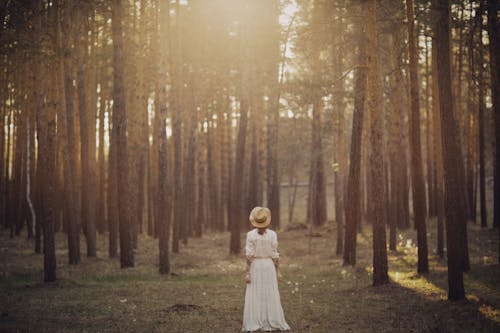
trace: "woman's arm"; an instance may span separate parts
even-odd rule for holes
[[[274,235],[271,245],[272,243],[272,258],[274,265],[275,266],[278,280],[280,281],[283,279],[280,268],[279,263],[279,259],[278,244],[277,235],[275,232]]]
[[[250,271],[250,267],[253,260],[253,256],[248,257],[247,255],[245,274],[245,281],[246,283],[250,283],[251,282]]]
[[[246,283],[250,283],[251,282],[250,271],[250,267],[253,261],[255,253],[255,245],[251,237],[251,233],[247,233],[245,250],[246,252],[246,262],[245,275],[245,279]]]

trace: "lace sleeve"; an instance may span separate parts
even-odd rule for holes
[[[245,250],[246,252],[246,257],[248,258],[254,256],[255,256],[255,241],[251,236],[251,232],[247,233]]]
[[[278,244],[277,234],[275,233],[274,233],[272,238],[271,245],[272,252],[271,256],[272,258],[277,260],[279,259]]]

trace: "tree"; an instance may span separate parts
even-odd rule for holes
[[[401,63],[400,40],[401,32],[396,30],[389,35],[389,41],[391,53],[389,64],[390,76],[389,99],[390,103],[389,122],[389,163],[390,173],[389,177],[390,197],[390,210],[388,215],[389,221],[390,233],[389,244],[390,250],[395,251],[397,246],[397,232],[398,222],[401,218],[403,209],[402,205],[404,200],[401,196],[403,184],[400,182],[403,174],[401,158],[404,158],[404,151],[403,146],[400,140],[402,127],[401,121],[403,110],[401,94],[401,81],[402,77],[399,65]]]
[[[90,112],[92,108],[87,105],[89,98],[87,89],[86,74],[87,66],[85,66],[86,55],[88,48],[87,19],[86,10],[77,10],[77,21],[79,24],[79,35],[80,37],[76,46],[77,50],[77,80],[78,108],[80,120],[81,155],[80,159],[82,174],[82,178],[86,180],[82,182],[81,202],[82,212],[82,223],[84,228],[87,246],[87,257],[96,257],[96,240],[95,217],[95,199],[93,191],[94,187],[92,186],[93,178],[91,156],[95,154],[95,148],[92,144],[95,140],[95,125],[92,131]]]
[[[182,124],[182,116],[185,111],[182,102],[182,95],[184,79],[182,69],[182,53],[181,20],[180,5],[179,0],[177,0],[175,6],[175,28],[171,34],[172,42],[171,60],[172,92],[172,102],[173,106],[172,111],[172,136],[174,153],[173,206],[173,215],[174,213],[173,226],[172,253],[179,253],[179,241],[181,237],[181,231],[182,225],[185,221],[184,217],[182,175]]]
[[[269,88],[270,102],[268,107],[267,128],[267,205],[270,209],[272,213],[273,226],[279,228],[281,224],[280,207],[280,183],[278,155],[279,121],[279,102],[281,94],[281,86],[283,79],[278,80],[278,75],[280,56],[281,56],[284,62],[285,54],[280,55],[280,34],[278,21],[279,15],[279,1],[269,1],[270,10],[269,21],[269,26],[271,30],[270,36],[271,50],[268,73],[270,82]]]
[[[345,206],[344,202],[345,184],[345,170],[348,163],[346,156],[345,137],[345,119],[346,103],[344,102],[345,96],[344,89],[345,91],[344,79],[342,74],[343,70],[343,59],[344,53],[342,47],[331,47],[332,56],[332,70],[334,74],[338,79],[334,82],[332,94],[333,102],[333,110],[334,124],[333,128],[335,132],[332,148],[333,149],[334,171],[334,189],[335,211],[335,217],[337,228],[336,251],[336,255],[340,255],[343,253],[344,239],[344,224]],[[344,27],[341,9],[334,10],[335,18],[334,31],[341,31]],[[342,36],[333,33],[332,45],[339,45],[342,41]]]
[[[426,273],[429,271],[428,260],[426,222],[425,223],[426,209],[425,186],[422,167],[422,157],[420,141],[420,125],[419,86],[417,69],[418,63],[418,58],[414,25],[414,9],[413,0],[406,0],[406,11],[408,23],[409,64],[410,68],[409,72],[410,76],[410,92],[411,96],[410,103],[411,108],[410,127],[410,144],[412,191],[412,199],[415,224],[417,231],[418,253],[418,273]]]
[[[158,212],[159,260],[159,269],[161,274],[167,274],[170,272],[169,251],[169,244],[170,212],[168,208],[168,176],[166,124],[167,118],[167,55],[168,57],[167,43],[169,35],[170,16],[169,11],[169,3],[161,0],[159,9],[160,25],[160,31],[158,43],[160,48],[160,57],[161,61],[158,65],[158,75],[159,93],[158,100],[156,105],[159,107],[156,119],[159,130],[158,135],[159,150],[158,155],[158,169],[159,173],[158,182],[157,208]]]
[[[230,241],[230,254],[240,254],[241,243],[240,234],[242,221],[246,221],[243,210],[245,206],[243,199],[243,181],[239,175],[242,171],[244,167],[245,157],[245,151],[247,132],[249,98],[250,94],[249,89],[249,70],[248,66],[249,52],[249,47],[247,44],[249,32],[248,29],[248,18],[244,16],[241,29],[242,47],[242,53],[240,85],[240,117],[237,137],[234,167],[232,171],[233,177],[232,189],[230,198],[231,202],[231,213],[229,217],[231,234]]]
[[[50,73],[48,85],[46,106],[40,109],[38,113],[38,119],[39,123],[38,128],[39,134],[38,139],[40,150],[40,178],[38,183],[43,194],[41,204],[42,209],[43,233],[44,275],[44,282],[56,281],[56,263],[55,248],[54,225],[56,206],[56,185],[55,181],[56,177],[55,171],[56,155],[55,147],[56,131],[56,117],[58,106],[57,90],[58,84],[57,71],[55,71],[55,59],[50,62]],[[50,7],[49,12],[49,19],[54,27],[58,19],[58,2],[56,1],[55,5]],[[42,5],[41,1],[37,1],[36,8],[36,15],[42,15]]]
[[[477,65],[477,73],[478,107],[478,113],[479,155],[479,173],[480,209],[481,227],[487,227],[487,213],[486,200],[485,165],[485,96],[484,92],[485,88],[484,76],[483,72],[484,66],[484,46],[482,41],[483,27],[483,16],[485,4],[484,0],[481,0],[475,19],[476,23],[479,27],[477,36],[473,37],[473,40],[477,38],[478,48]]]
[[[494,226],[498,228],[500,238],[500,54],[500,30],[498,20],[498,16],[499,0],[488,0],[488,25],[489,45],[490,63],[492,98],[495,123],[495,148],[494,171]],[[500,240],[499,241],[499,263],[500,261]]]
[[[116,126],[117,146],[117,170],[118,184],[117,188],[118,194],[118,212],[120,243],[120,263],[122,268],[134,267],[134,254],[132,250],[132,243],[129,217],[128,212],[128,204],[129,204],[127,187],[128,173],[128,158],[126,128],[127,128],[126,110],[124,78],[123,39],[122,31],[123,9],[123,5],[121,0],[114,0],[112,8],[113,63],[113,127]]]
[[[311,223],[316,226],[324,224],[327,220],[326,192],[323,157],[322,138],[322,121],[323,105],[321,89],[314,89],[312,93],[312,129],[310,178],[309,193],[308,215],[311,219]],[[313,42],[312,61],[312,69],[315,85],[320,85],[322,68],[320,59],[321,25],[323,9],[321,1],[315,1],[313,9],[311,28],[312,33],[315,38]]]
[[[366,18],[367,32],[367,49],[371,51],[367,53],[368,75],[368,90],[367,107],[370,113],[371,122],[370,131],[370,136],[371,148],[369,158],[371,182],[370,200],[373,202],[372,220],[373,236],[373,286],[389,283],[388,272],[385,224],[384,216],[385,204],[383,201],[385,197],[384,192],[384,181],[382,151],[383,142],[382,131],[383,114],[382,113],[382,93],[379,81],[380,69],[379,65],[377,35],[376,12],[376,0],[370,0],[363,3],[363,9]]]
[[[450,47],[450,0],[433,0],[435,15],[435,27],[438,76],[441,131],[443,142],[443,164],[445,175],[445,203],[446,225],[446,239],[448,262],[448,299],[454,301],[464,299],[465,295],[463,280],[462,257],[463,253],[460,248],[462,244],[461,239],[461,225],[465,223],[466,215],[461,199],[461,188],[460,184],[463,174],[461,159],[461,153],[459,143],[456,139],[458,135],[458,126],[453,109],[451,78]]]
[[[433,121],[432,119],[434,133],[433,137],[434,139],[433,143],[435,148],[434,151],[434,160],[436,172],[435,182],[436,180],[436,196],[435,194],[437,213],[437,242],[436,246],[438,255],[442,258],[444,255],[444,226],[445,222],[444,183],[443,156],[443,150],[441,133],[440,106],[439,97],[437,57],[437,41],[435,33],[432,39],[432,90],[433,106],[432,113]]]
[[[80,241],[79,236],[80,216],[77,208],[76,173],[77,156],[74,117],[73,88],[71,41],[72,31],[72,26],[71,22],[73,9],[67,5],[64,13],[63,22],[66,34],[64,40],[64,47],[65,53],[63,54],[61,35],[60,22],[57,23],[57,45],[59,49],[59,55],[63,60],[63,66],[59,66],[61,72],[59,75],[64,88],[64,98],[63,107],[58,117],[60,121],[62,136],[61,136],[64,152],[64,170],[65,190],[64,188],[67,219],[68,248],[69,264],[78,264],[80,261]]]
[[[362,132],[363,134],[364,110],[368,74],[367,67],[367,54],[365,37],[367,28],[364,19],[359,29],[358,42],[359,62],[358,67],[355,73],[355,80],[354,89],[355,93],[354,102],[353,120],[351,138],[349,171],[347,181],[347,189],[345,233],[345,237],[343,256],[343,266],[349,265],[354,266],[356,263],[356,239],[359,222],[361,218],[361,198],[362,193],[360,188],[361,178]]]

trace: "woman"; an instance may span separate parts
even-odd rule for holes
[[[266,331],[281,330],[291,330],[285,320],[283,310],[281,305],[278,287],[278,280],[282,281],[282,277],[279,267],[279,259],[277,235],[274,231],[267,229],[271,221],[271,213],[268,208],[260,207],[255,207],[251,212],[249,217],[250,223],[256,228],[247,233],[246,244],[246,256],[247,260],[245,280],[247,284],[246,290],[243,320],[243,332],[262,330]]]

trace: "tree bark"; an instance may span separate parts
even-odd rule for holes
[[[169,35],[170,16],[169,11],[169,3],[165,1],[160,1],[159,13],[160,23],[160,31],[158,43],[160,50],[160,61],[158,69],[159,77],[157,78],[159,86],[159,93],[157,106],[159,107],[156,119],[159,130],[158,144],[159,148],[158,159],[158,194],[157,198],[158,220],[159,252],[159,269],[161,274],[167,274],[170,272],[169,249],[169,244],[170,212],[168,209],[168,172],[167,149],[166,124],[167,116],[167,65],[166,61],[168,55],[167,42]]]
[[[402,200],[401,196],[402,186],[400,180],[403,173],[401,169],[402,167],[401,159],[404,151],[400,140],[402,104],[399,67],[401,63],[400,52],[400,31],[395,31],[389,36],[391,53],[390,58],[390,65],[389,69],[393,72],[390,77],[390,92],[389,96],[391,109],[391,113],[389,119],[390,123],[389,130],[389,146],[390,180],[390,210],[388,216],[389,220],[388,222],[390,230],[389,245],[390,250],[395,251],[397,247],[397,227],[402,215]]]
[[[68,248],[69,264],[78,264],[80,261],[80,242],[79,233],[80,217],[77,207],[76,172],[77,156],[75,132],[74,115],[72,61],[71,44],[72,26],[71,22],[72,18],[72,8],[65,7],[65,15],[63,19],[65,35],[64,44],[65,53],[59,55],[64,57],[64,62],[60,69],[62,72],[60,75],[63,83],[65,106],[59,115],[61,128],[64,153],[63,161],[64,159],[65,200],[67,215],[67,226]],[[58,31],[57,35],[60,39],[60,22],[57,26]],[[58,40],[58,48],[62,47],[61,40]],[[61,48],[59,52],[63,51]]]
[[[179,241],[182,236],[181,231],[182,225],[185,221],[184,216],[182,170],[182,122],[183,104],[181,106],[183,86],[181,55],[182,50],[181,46],[180,5],[179,0],[177,0],[175,6],[175,29],[172,38],[173,43],[172,52],[171,70],[173,95],[172,130],[172,135],[174,154],[174,167],[173,210],[174,217],[173,224],[172,253],[179,253]]]
[[[500,261],[500,54],[500,30],[498,20],[498,16],[499,0],[488,0],[488,23],[489,45],[490,60],[491,82],[492,100],[495,125],[495,137],[494,178],[494,226],[498,229],[499,235],[499,263]]]
[[[419,94],[418,68],[418,57],[416,45],[416,40],[414,24],[414,9],[413,0],[406,0],[406,12],[408,24],[409,62],[410,86],[410,93],[411,97],[410,102],[411,112],[409,129],[411,165],[412,191],[412,199],[415,224],[417,231],[418,255],[418,273],[425,273],[429,272],[426,227],[426,207],[425,184],[422,165],[422,156],[420,140],[420,117]]]
[[[443,156],[443,152],[441,132],[440,108],[439,95],[437,57],[437,41],[434,35],[432,42],[432,82],[433,104],[433,129],[434,133],[433,137],[434,153],[434,162],[436,171],[436,175],[435,179],[436,183],[436,193],[435,197],[436,201],[437,217],[437,252],[439,257],[444,257],[444,226],[445,222],[444,183]]]
[[[58,104],[57,91],[57,77],[53,60],[49,65],[50,72],[48,80],[49,88],[47,91],[47,97],[46,106],[40,109],[38,113],[39,127],[39,144],[40,174],[41,178],[38,183],[43,194],[41,198],[43,229],[44,276],[44,282],[51,282],[56,280],[56,262],[55,249],[54,226],[56,207],[56,176],[55,172],[56,168],[56,147],[55,143],[56,139],[56,116]],[[56,12],[58,8],[50,7],[49,19],[53,25],[57,20]],[[37,2],[37,11],[41,13],[41,2]]]
[[[249,51],[247,43],[248,35],[248,23],[245,17],[245,21],[242,25],[242,57],[240,85],[241,89],[240,104],[240,117],[237,138],[234,168],[232,172],[233,176],[232,189],[230,197],[231,201],[230,229],[231,227],[230,244],[230,254],[239,254],[241,250],[241,242],[240,235],[242,222],[246,220],[243,208],[246,207],[243,200],[243,180],[240,173],[244,170],[248,115],[249,98],[250,94],[248,81],[249,77],[249,70],[248,65]]]
[[[483,25],[483,17],[485,1],[483,0],[480,3],[479,8],[476,14],[476,21],[479,26],[479,32],[477,37],[478,49],[477,75],[478,95],[478,115],[479,153],[479,178],[480,200],[481,227],[487,227],[487,217],[486,194],[485,171],[486,164],[485,163],[485,113],[485,98],[484,94],[485,86],[483,71],[484,67],[484,46],[482,41]]]
[[[105,144],[104,140],[105,120],[105,112],[107,100],[105,89],[106,82],[102,79],[100,85],[99,116],[99,123],[98,134],[99,138],[98,157],[98,187],[97,216],[96,214],[97,222],[96,228],[100,235],[105,232],[107,223],[106,210],[105,182],[106,184],[106,163],[104,149]]]
[[[113,0],[112,17],[113,57],[113,127],[116,127],[117,145],[117,170],[118,212],[120,243],[120,263],[122,268],[134,267],[134,254],[132,249],[133,245],[132,243],[128,207],[129,203],[127,182],[128,178],[128,158],[126,128],[127,128],[124,74],[124,69],[122,23],[123,17],[121,0]]]
[[[82,223],[85,233],[88,257],[96,257],[95,214],[94,196],[93,194],[90,156],[95,151],[91,145],[90,135],[95,135],[95,133],[89,133],[89,109],[87,105],[88,99],[87,97],[85,75],[86,70],[85,61],[85,54],[88,48],[87,39],[87,29],[86,24],[87,18],[84,10],[83,14],[79,12],[77,21],[80,23],[80,38],[76,47],[78,51],[77,74],[78,109],[79,109],[80,123],[81,154],[80,159],[81,164],[82,180],[81,204],[82,210]]]
[[[377,30],[376,17],[376,0],[365,1],[363,5],[367,23],[367,49],[371,51],[367,53],[368,73],[368,93],[367,106],[369,110],[371,119],[370,134],[371,149],[369,157],[370,165],[370,174],[372,182],[372,187],[370,193],[370,199],[373,203],[372,219],[373,237],[373,285],[375,286],[389,283],[388,272],[386,240],[385,222],[384,217],[385,204],[383,201],[385,197],[384,191],[383,140],[382,132],[383,128],[382,95],[382,91],[380,85],[380,68],[378,56]]]
[[[279,112],[282,80],[278,80],[278,76],[280,57],[280,35],[278,19],[279,15],[279,1],[269,1],[273,14],[269,17],[273,20],[270,24],[272,30],[270,34],[270,38],[272,47],[271,60],[269,64],[270,82],[270,88],[271,96],[268,110],[267,125],[267,205],[272,213],[272,223],[275,228],[281,227],[280,200],[280,180],[278,154],[279,132]],[[284,60],[285,54],[282,55]]]
[[[310,203],[308,205],[310,212],[308,215],[311,219],[311,223],[316,226],[323,225],[327,220],[326,191],[324,169],[322,139],[322,123],[323,103],[320,89],[316,89],[313,93],[312,114],[311,163],[309,194]],[[320,84],[319,80],[321,76],[320,47],[318,37],[321,33],[320,29],[322,16],[322,7],[319,1],[315,1],[312,16],[312,30],[316,37],[313,43],[313,51],[312,70],[317,81],[316,84]]]
[[[462,157],[459,144],[456,140],[458,136],[458,124],[453,109],[451,78],[450,45],[450,0],[434,0],[434,9],[436,13],[436,24],[435,29],[437,45],[436,51],[437,55],[438,79],[440,109],[441,129],[443,144],[445,183],[446,238],[448,261],[448,299],[453,301],[465,299],[465,293],[463,279],[462,259],[463,253],[460,248],[462,244],[461,225],[465,225],[466,213],[461,203],[461,188],[460,183],[463,177],[462,161],[459,161]]]
[[[356,262],[356,240],[358,225],[362,216],[361,197],[362,193],[361,188],[361,170],[362,142],[364,110],[367,82],[367,54],[365,36],[366,30],[365,21],[363,18],[363,23],[361,24],[358,38],[359,62],[358,68],[355,74],[355,82],[354,89],[355,93],[352,130],[351,138],[349,171],[347,181],[347,190],[345,232],[344,242],[343,265],[355,266]]]

